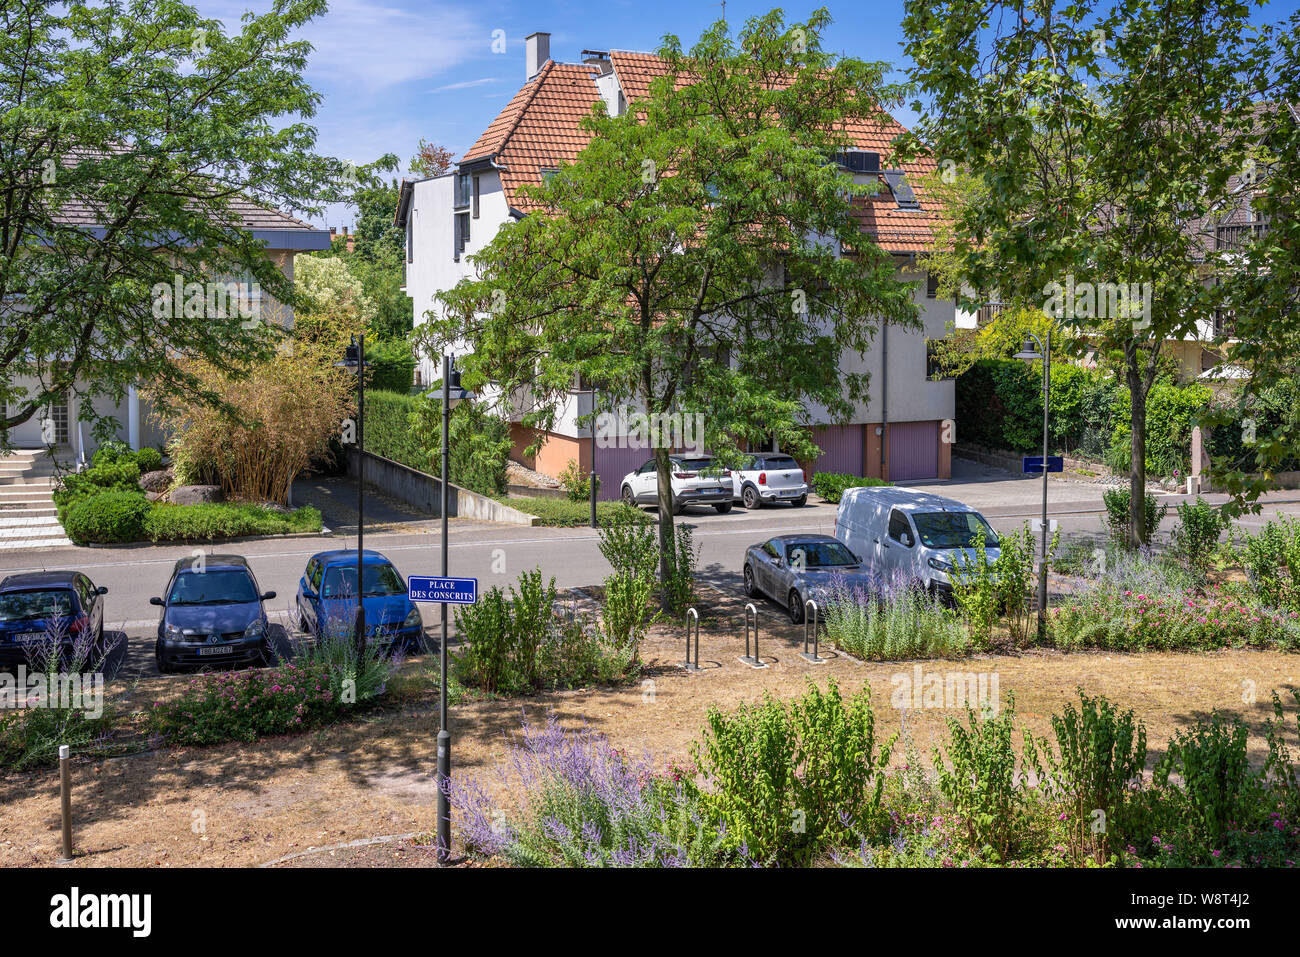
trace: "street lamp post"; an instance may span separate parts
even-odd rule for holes
[[[1041,540],[1038,599],[1038,634],[1040,642],[1045,641],[1047,632],[1047,588],[1048,564],[1047,559],[1049,535],[1048,508],[1048,463],[1051,337],[1049,328],[1041,341],[1036,335],[1030,334],[1014,358],[1033,361],[1041,359],[1043,364],[1043,432]]]
[[[358,606],[355,618],[354,633],[354,647],[359,660],[364,652],[366,627],[363,600],[364,453],[364,372],[366,363],[364,357],[364,334],[354,337],[346,349],[345,358],[334,365],[348,369],[355,368],[357,372],[358,412],[356,427],[357,463],[357,554],[356,585]]]
[[[451,737],[448,725],[448,695],[447,684],[448,662],[448,603],[442,602],[441,607],[441,639],[439,651],[440,675],[440,729],[437,740],[437,767],[438,787],[437,810],[437,860],[441,865],[450,860],[450,809],[448,787],[450,777]],[[460,374],[454,367],[450,356],[444,355],[442,365],[442,380],[440,389],[428,394],[442,402],[440,498],[441,536],[441,574],[445,578],[448,574],[449,449],[449,425],[451,409],[460,402],[472,398],[472,394],[460,386]]]

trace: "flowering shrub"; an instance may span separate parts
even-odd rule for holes
[[[175,700],[155,703],[147,718],[150,729],[174,744],[202,745],[231,740],[254,741],[263,736],[293,733],[334,721],[356,706],[384,695],[387,679],[396,669],[397,661],[371,646],[359,663],[347,642],[324,641],[296,663],[283,663],[275,668],[197,676],[190,680],[183,694]]]
[[[684,769],[672,767],[665,773],[657,773],[648,760],[634,760],[612,747],[604,736],[586,729],[566,733],[551,714],[543,728],[523,727],[523,746],[511,749],[510,757],[499,769],[503,791],[521,795],[521,807],[511,816],[493,803],[477,778],[453,777],[448,788],[464,842],[470,852],[499,857],[516,866],[617,867],[717,866],[736,858],[724,850],[727,835],[703,814],[699,795]]]
[[[971,644],[966,631],[954,613],[937,599],[901,580],[870,589],[858,585],[850,589],[842,575],[831,579],[829,597],[822,612],[826,636],[836,647],[858,658],[892,660],[923,657],[958,657],[968,653]]]
[[[1050,630],[1058,647],[1067,649],[1091,647],[1122,651],[1165,650],[1194,650],[1233,647],[1277,647],[1289,649],[1300,646],[1300,613],[1275,611],[1261,606],[1235,591],[1217,584],[1203,593],[1188,589],[1170,595],[1098,588],[1050,610]]]

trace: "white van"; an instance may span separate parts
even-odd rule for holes
[[[991,563],[998,557],[998,535],[979,512],[955,500],[905,487],[881,486],[849,488],[844,492],[836,513],[834,536],[848,546],[872,572],[887,580],[900,579],[918,581],[934,594],[947,599],[953,594],[950,575],[954,562],[974,560],[977,535],[982,530],[985,538],[987,560]]]

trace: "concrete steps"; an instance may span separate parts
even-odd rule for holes
[[[0,550],[20,550],[71,545],[58,520],[52,494],[56,473],[55,463],[44,449],[16,450],[0,458]]]

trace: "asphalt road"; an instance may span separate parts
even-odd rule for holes
[[[98,548],[54,547],[35,554],[19,552],[0,553],[0,578],[12,572],[45,569],[81,569],[98,585],[108,586],[106,626],[126,634],[130,650],[124,673],[149,669],[159,613],[148,600],[164,590],[173,562],[197,551],[193,545],[142,545]],[[480,590],[514,583],[520,573],[538,566],[562,588],[600,583],[609,570],[598,550],[596,531],[589,528],[534,528],[452,519],[449,537],[449,575],[479,578]],[[725,588],[739,588],[741,564],[746,546],[791,531],[831,533],[836,507],[821,502],[800,508],[780,505],[749,512],[739,507],[722,516],[709,509],[691,509],[677,520],[692,525],[701,551],[700,576]],[[296,618],[292,611],[298,582],[308,558],[318,551],[353,545],[355,530],[342,525],[327,535],[257,540],[204,547],[204,551],[245,555],[263,589],[278,593],[267,605],[273,617],[291,628]],[[1040,514],[1039,483],[999,473],[985,479],[975,477],[926,487],[979,508],[999,531],[1009,531]],[[441,574],[439,525],[425,518],[407,528],[389,522],[382,530],[366,533],[365,546],[385,553],[404,576]],[[1063,540],[1101,538],[1104,526],[1100,487],[1055,481],[1050,490],[1050,514],[1060,522]],[[1300,493],[1277,493],[1259,516],[1248,516],[1238,524],[1252,530],[1278,512],[1300,515]],[[437,608],[429,605],[425,615],[427,625],[437,622]]]

